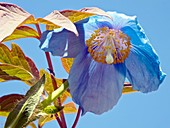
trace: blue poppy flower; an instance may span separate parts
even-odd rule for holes
[[[157,90],[159,86],[162,82],[166,75],[162,71],[160,67],[160,63],[157,55],[155,51],[151,45],[149,40],[145,34],[144,31],[138,22],[136,16],[126,16],[126,15],[114,12],[107,12],[113,19],[107,17],[101,16],[93,16],[86,19],[75,24],[80,35],[77,37],[72,33],[62,28],[51,31],[44,32],[41,39],[41,43],[40,47],[45,51],[51,52],[53,55],[65,57],[74,57],[75,59],[68,78],[69,86],[73,99],[76,103],[80,105],[83,110],[84,115],[87,111],[92,112],[96,114],[101,114],[113,108],[113,106],[117,104],[118,101],[121,96],[124,83],[126,77],[132,85],[134,90],[137,90],[145,93]]]

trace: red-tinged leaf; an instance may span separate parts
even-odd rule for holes
[[[30,72],[35,78],[36,79],[38,80],[39,78],[39,72],[36,66],[32,60],[28,57],[26,57],[21,48],[17,45],[13,43],[12,44],[12,52],[11,52],[13,56],[14,60],[16,60],[17,64],[18,65],[19,65]]]
[[[77,30],[74,24],[66,17],[62,15],[59,11],[56,10],[54,11],[45,17],[43,18],[39,18],[36,20],[40,23],[46,24],[50,29],[52,27],[53,29],[56,28],[62,27],[76,34],[77,36],[78,34]]]
[[[75,58],[61,58],[61,61],[63,66],[67,73],[69,73],[73,63],[74,59]]]
[[[26,56],[25,55],[19,46],[13,43],[12,42],[12,47],[11,51],[8,47],[1,43],[0,46],[0,82],[6,81],[9,80],[20,80],[26,82],[26,83],[31,85],[35,83],[39,78],[39,72],[33,61],[28,57]]]
[[[19,66],[17,66],[9,64],[0,64],[0,82],[4,82],[10,80],[21,80],[27,83],[27,82],[31,84],[32,82],[33,80],[34,82],[34,76],[32,76],[32,74],[28,71]]]
[[[26,38],[30,37],[31,38],[35,38],[39,39],[40,38],[38,33],[37,32],[37,31],[30,27],[26,26],[19,26],[21,27],[17,27],[11,35],[5,38],[2,42],[4,42],[8,41],[22,38]]]
[[[22,25],[22,24],[35,23],[35,20],[33,16],[21,8],[16,5],[7,3],[0,2],[0,26],[1,24],[0,29],[0,42],[2,42],[2,40],[12,34],[16,28]]]
[[[77,112],[77,110],[75,104],[72,102],[70,102],[64,105],[64,110],[63,108],[64,113],[68,114],[72,114]]]
[[[74,23],[87,18],[94,15],[99,15],[106,16],[112,19],[110,15],[109,15],[104,11],[98,8],[94,7],[89,7],[87,8],[83,8],[79,10],[75,11],[77,10],[64,10],[60,12],[60,13],[66,17],[67,17]]]
[[[19,104],[19,100],[20,102],[24,97],[24,95],[18,94],[10,94],[8,95],[7,95],[0,97],[0,112],[11,112],[15,107],[18,102]]]
[[[137,92],[137,90],[133,90],[133,88],[131,84],[127,82],[125,83],[124,84],[124,88],[123,86],[122,94],[127,94],[135,92]]]
[[[43,75],[40,80],[29,89],[26,94],[23,100],[20,101],[13,110],[12,110],[7,118],[4,128],[20,128],[25,127],[31,122],[37,118],[39,117],[36,114],[40,111],[37,106],[39,105],[40,101],[40,96],[42,95],[44,88],[45,79],[45,75]],[[37,113],[35,113],[36,111],[37,109]]]

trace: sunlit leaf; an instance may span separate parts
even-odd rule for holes
[[[56,10],[54,11],[45,17],[43,18],[39,18],[36,20],[40,23],[45,24],[50,27],[49,28],[49,29],[52,28],[52,29],[62,27],[76,34],[77,36],[78,34],[77,30],[74,24],[66,17],[62,15],[59,11]]]
[[[16,5],[7,3],[0,2],[0,42],[5,38],[12,34],[16,28],[22,25],[23,24],[25,24],[34,23],[35,21],[34,17],[30,14],[21,8]]]
[[[39,72],[33,61],[29,58],[25,56],[25,55],[19,46],[13,43],[12,44],[12,48],[11,50],[5,45],[1,43],[0,46],[0,82],[11,80],[20,80],[32,85],[33,84],[39,79]]]
[[[26,38],[30,37],[31,38],[35,38],[39,39],[39,33],[38,35],[37,31],[30,27],[26,26],[19,26],[21,27],[17,27],[11,35],[5,38],[2,42],[4,42],[8,41],[22,38]]]
[[[74,23],[87,18],[94,15],[99,15],[106,16],[110,18],[112,17],[109,15],[104,11],[96,7],[89,7],[87,8],[83,8],[79,10],[75,11],[77,10],[66,10],[60,11],[61,14],[67,17]]]
[[[26,94],[24,99],[18,103],[11,113],[9,115],[7,118],[5,125],[5,128],[21,128],[29,124],[30,123],[30,119],[34,112],[36,108],[39,103],[40,99],[40,95],[41,96],[44,89],[44,86],[43,86],[45,82],[45,74],[35,85],[30,88]]]
[[[73,63],[74,59],[72,58],[61,58],[61,61],[63,66],[67,73],[69,73]]]
[[[133,88],[131,84],[129,83],[124,83],[124,86],[122,92],[123,94],[127,94],[135,92],[138,92],[135,90],[133,90]]]
[[[64,110],[63,108],[64,113],[68,114],[72,114],[77,112],[77,110],[75,104],[72,102],[70,102],[64,105]]]

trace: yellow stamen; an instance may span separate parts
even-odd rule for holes
[[[121,31],[120,30],[110,29],[108,27],[104,27],[96,30],[94,32],[91,36],[91,38],[86,41],[86,44],[88,48],[88,50],[93,59],[98,62],[109,64],[123,63],[126,58],[128,57],[130,49],[130,38],[125,34]]]

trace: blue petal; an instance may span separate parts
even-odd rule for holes
[[[78,37],[73,33],[67,30],[62,28],[56,29],[53,31],[45,31],[42,35],[41,39],[39,40],[41,41],[40,48],[45,51],[47,52],[51,52],[52,54],[52,55],[56,56],[69,57],[76,57],[78,53],[82,51],[82,48],[83,50],[85,46],[84,39],[84,31],[82,25],[82,24],[78,25],[77,24],[77,29],[79,33],[80,33]]]
[[[128,16],[124,14],[115,12],[112,12],[108,11],[107,13],[111,16],[113,20],[112,19],[111,23],[114,29],[118,29],[119,30],[125,27],[126,26],[130,26],[130,23],[132,20],[133,22],[136,17],[137,16]]]
[[[122,31],[130,37],[132,45],[139,45],[137,46],[142,45],[148,43],[150,43],[149,40],[146,35],[143,29],[138,22],[136,17],[134,17],[126,23],[121,29]]]
[[[85,50],[77,56],[71,69],[69,79],[68,78],[70,91],[71,92],[73,99],[76,103],[80,105],[80,106],[83,110],[83,114],[84,114],[89,111],[90,112],[92,112],[96,114],[102,114],[102,113],[107,111],[113,107],[118,101],[122,93],[122,90],[125,78],[125,74],[126,70],[124,66],[124,64],[114,65],[109,65],[95,62],[91,57],[86,50]]]
[[[157,90],[160,84],[161,84],[165,77],[166,76],[162,71],[160,67],[160,62],[159,62],[157,54],[155,52],[149,44],[144,44],[146,45],[138,46],[133,46],[131,49],[131,51],[128,57],[125,61],[125,64],[127,68],[127,77],[131,83],[134,89],[145,93]]]
[[[100,28],[105,27],[113,28],[111,22],[112,24],[112,20],[110,18],[103,16],[93,16],[89,17],[89,18],[88,22],[84,23],[83,22],[83,26],[85,33],[85,40],[88,40],[94,32],[96,30]]]

